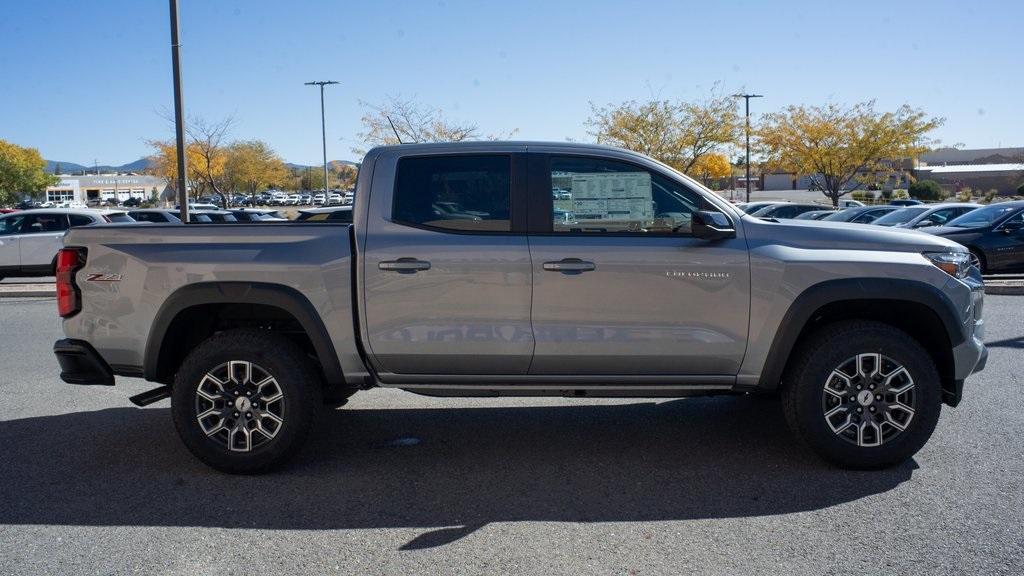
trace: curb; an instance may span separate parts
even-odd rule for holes
[[[48,297],[53,299],[56,295],[55,284],[27,284],[23,285],[11,284],[0,284],[0,298]]]
[[[985,283],[985,291],[986,295],[1024,295],[1024,282],[1017,282],[1013,283]]]

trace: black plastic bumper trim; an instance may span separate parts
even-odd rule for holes
[[[62,339],[54,343],[54,352],[61,367],[60,377],[65,383],[80,385],[114,385],[113,372],[110,367],[91,345],[86,342],[72,339]]]

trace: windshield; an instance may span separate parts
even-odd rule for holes
[[[886,226],[892,226],[908,222],[929,209],[925,207],[908,207],[890,213],[875,220],[874,224]]]
[[[996,204],[974,210],[950,221],[946,226],[955,227],[962,227],[966,228],[987,226],[992,224],[1011,212],[1019,209],[1019,206],[1008,206]]]

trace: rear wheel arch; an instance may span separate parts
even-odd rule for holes
[[[325,384],[331,386],[343,386],[345,382],[336,351],[324,324],[316,309],[306,297],[294,288],[278,284],[243,282],[207,282],[182,287],[171,294],[163,303],[152,324],[145,349],[143,368],[145,379],[170,384],[179,365],[193,348],[215,333],[227,329],[264,324],[264,329],[280,328],[298,339],[318,361]]]
[[[798,344],[816,330],[830,323],[848,320],[869,320],[884,323],[908,333],[924,347],[932,357],[939,371],[943,388],[954,387],[954,366],[952,348],[964,341],[957,310],[949,298],[936,288],[923,282],[901,279],[868,278],[864,279],[840,279],[827,281],[811,286],[794,299],[778,328],[758,383],[759,388],[773,390],[777,388]]]

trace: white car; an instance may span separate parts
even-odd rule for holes
[[[313,196],[313,204],[317,205],[321,205],[325,203],[327,198],[325,194],[319,193]]]
[[[34,209],[10,213],[0,216],[0,278],[13,277],[53,276],[56,253],[62,247],[64,234],[70,228],[115,222],[120,223],[135,222],[125,211],[105,211],[82,209]]]
[[[332,193],[328,196],[327,203],[331,205],[339,205],[343,203],[343,196],[336,193]]]

